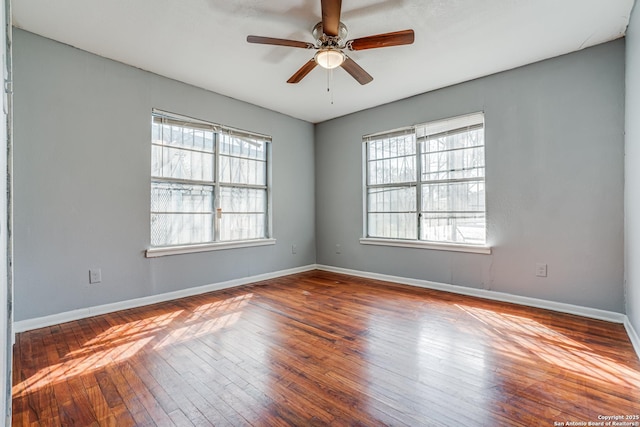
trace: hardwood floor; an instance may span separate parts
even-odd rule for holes
[[[269,426],[343,425],[358,426],[551,426],[569,422],[607,422],[603,417],[623,416],[622,422],[640,422],[640,364],[622,325],[468,297],[318,271],[313,271],[236,288],[86,319],[18,334],[14,350],[13,426],[167,426],[246,425]]]

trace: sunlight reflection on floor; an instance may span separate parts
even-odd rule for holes
[[[202,305],[192,311],[188,318],[182,322],[188,325],[176,329],[175,326],[167,328],[172,322],[185,315],[185,310],[177,310],[173,312],[113,326],[84,343],[80,348],[70,351],[59,361],[39,370],[29,378],[13,386],[12,393],[15,398],[61,381],[99,369],[110,363],[118,363],[130,358],[147,347],[155,350],[203,336],[234,324],[240,318],[243,308],[252,297],[251,293]],[[159,341],[151,347],[153,341]]]
[[[535,356],[540,359],[533,362],[542,361],[579,375],[589,380],[599,380],[605,382],[634,387],[640,383],[640,372],[608,357],[593,351],[586,345],[568,337],[557,331],[529,318],[471,307],[456,305],[460,309],[475,318],[485,326],[485,331],[491,334],[492,346],[497,347],[506,352],[525,358]]]

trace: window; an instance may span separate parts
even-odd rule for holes
[[[486,240],[484,129],[484,117],[482,113],[468,115],[414,126],[407,128],[363,137],[365,162],[365,239],[390,239],[442,244],[485,246]]]
[[[269,160],[270,138],[260,135],[154,110],[152,115],[151,194],[151,249],[176,246],[217,244],[265,239],[270,238],[269,197]]]

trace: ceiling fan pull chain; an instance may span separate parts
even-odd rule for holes
[[[329,94],[330,90],[330,74],[331,70],[329,69],[328,68],[326,72],[327,80],[327,91]]]
[[[327,91],[330,97],[330,104],[332,105],[334,104],[333,91],[331,91],[331,87],[333,74],[333,69],[327,69]]]

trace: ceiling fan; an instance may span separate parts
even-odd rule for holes
[[[252,43],[292,47],[317,50],[316,54],[287,80],[287,83],[298,83],[318,65],[327,69],[332,69],[340,66],[356,80],[363,85],[372,81],[373,77],[342,51],[346,49],[353,51],[410,44],[414,43],[414,31],[411,29],[369,36],[346,41],[347,33],[347,27],[340,21],[341,7],[341,0],[321,0],[322,21],[315,25],[312,31],[312,35],[316,40],[316,44],[307,42],[251,35],[247,36],[247,42]]]

